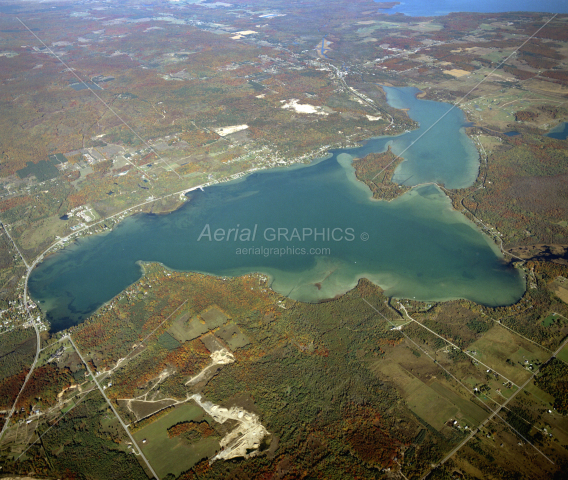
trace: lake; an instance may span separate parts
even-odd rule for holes
[[[83,238],[48,258],[31,273],[29,284],[30,294],[46,314],[54,332],[79,323],[141,276],[139,261],[159,262],[172,269],[230,276],[259,271],[271,276],[273,290],[296,300],[314,302],[334,297],[354,287],[360,278],[365,277],[382,287],[387,295],[429,301],[465,298],[490,306],[513,304],[523,295],[525,284],[520,272],[504,262],[496,246],[460,213],[453,210],[449,199],[435,184],[422,185],[391,202],[373,200],[369,188],[355,179],[352,158],[373,151],[383,151],[390,143],[394,151],[403,151],[445,112],[449,111],[450,105],[415,99],[416,89],[385,88],[390,103],[399,108],[409,108],[409,114],[421,123],[420,129],[399,136],[372,139],[358,148],[332,151],[329,157],[306,165],[257,172],[237,181],[190,192],[190,201],[176,211],[166,215],[139,214],[125,219],[111,233]],[[432,129],[405,151],[405,160],[397,170],[397,178],[410,177],[409,184],[439,181],[454,189],[474,182],[478,166],[474,147],[463,131],[464,119],[460,109],[452,109],[437,125],[444,125],[443,142],[433,136],[443,134]]]
[[[402,156],[405,160],[395,171],[393,180],[397,183],[412,186],[427,182],[435,182],[451,189],[464,188],[473,184],[478,175],[479,161],[478,153],[471,139],[465,134],[464,127],[467,123],[463,111],[447,103],[418,99],[419,90],[412,87],[397,88],[393,87],[383,87],[390,105],[400,109],[407,109],[409,116],[420,124],[420,128],[395,137],[381,137],[370,140],[360,147],[344,151],[359,157],[372,152],[382,152],[390,145],[394,154]]]
[[[440,16],[455,12],[497,13],[502,12],[535,12],[568,13],[568,3],[564,0],[547,0],[546,2],[531,0],[501,0],[497,2],[492,0],[478,0],[474,2],[470,0],[434,0],[427,2],[420,0],[402,0],[400,4],[391,9],[385,9],[384,12],[389,14],[400,13],[410,16]],[[379,2],[382,0],[374,0]]]
[[[568,137],[568,123],[565,122],[558,125],[549,131],[546,135],[548,137],[560,140],[566,140]]]

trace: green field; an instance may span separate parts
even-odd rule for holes
[[[174,338],[180,342],[190,341],[208,332],[208,328],[198,315],[188,322],[188,314],[183,314],[176,319],[168,330],[168,331]]]
[[[71,402],[61,409],[61,413],[66,413],[76,406],[75,402],[73,401],[71,401]]]
[[[212,330],[221,326],[225,324],[228,318],[217,306],[213,306],[200,313],[201,318],[204,320],[208,328]]]
[[[452,391],[443,386],[441,383],[435,382],[429,387],[444,397],[453,404],[458,407],[462,415],[462,417],[467,424],[471,426],[475,426],[482,422],[488,415],[482,408],[468,400],[461,397]]]
[[[180,346],[180,342],[167,332],[165,332],[158,338],[158,342],[165,348],[169,350],[174,350]]]
[[[557,358],[567,363],[568,363],[568,345],[567,345],[558,353]]]
[[[170,413],[151,423],[133,434],[136,441],[160,478],[165,477],[169,472],[177,476],[189,469],[202,459],[213,456],[219,448],[219,438],[214,436],[201,440],[194,444],[188,444],[180,438],[169,438],[167,432],[168,428],[178,423],[191,420],[199,422],[205,418],[211,426],[215,421],[204,414],[203,410],[191,401],[176,408]]]
[[[550,409],[554,401],[554,397],[541,389],[534,384],[534,380],[526,386],[524,390],[528,392],[534,396],[545,405],[545,408]]]
[[[130,403],[130,407],[137,419],[142,419],[151,415],[165,408],[170,406],[176,402],[173,400],[165,400],[153,402],[149,402],[140,400],[131,400]]]
[[[555,321],[559,316],[557,314],[553,313],[549,315],[544,319],[542,321],[543,326],[548,327],[554,325]]]
[[[438,430],[442,429],[447,421],[456,417],[459,409],[435,390],[418,379],[413,379],[405,388],[407,394],[405,395],[408,407],[416,414]]]
[[[187,325],[187,321],[189,318],[189,313],[183,313],[176,318],[172,323],[168,331],[174,338],[181,342],[188,340],[186,333]]]
[[[243,347],[249,344],[250,342],[248,338],[234,323],[229,323],[218,330],[217,336],[227,343],[232,350]]]
[[[561,445],[568,445],[568,418],[560,414],[553,410],[554,397],[533,384],[535,383],[531,381],[524,390],[532,395],[528,397],[531,401],[526,404],[532,407],[532,410],[535,414],[540,416],[540,428],[546,428],[548,433],[551,433],[556,441]],[[550,409],[551,413],[547,413]]]
[[[531,376],[531,372],[524,367],[526,359],[529,363],[527,365],[537,360],[544,361],[548,359],[549,355],[546,351],[509,331],[499,326],[495,326],[490,330],[479,340],[469,345],[468,350],[476,352],[475,358],[486,365],[497,373],[504,375],[509,379],[517,384],[521,384]],[[511,362],[506,362],[508,358]],[[486,368],[481,365],[480,368]]]
[[[181,342],[192,340],[201,336],[209,331],[219,327],[225,324],[228,318],[217,306],[212,306],[194,317],[188,323],[188,314],[180,315],[173,323],[168,332],[177,340]],[[235,332],[231,332],[230,337],[234,337],[232,341],[236,345],[234,348],[248,344],[248,339],[239,331]]]

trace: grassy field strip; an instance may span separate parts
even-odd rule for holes
[[[550,462],[554,464],[554,462],[548,458],[545,454],[540,451],[536,446],[526,439],[502,418],[498,413],[510,401],[533,380],[540,369],[540,366],[532,375],[509,399],[495,411],[483,422],[477,430],[491,420],[496,416],[498,417],[523,439],[527,443],[528,443],[544,457]],[[449,453],[440,463],[441,464],[448,460],[456,452],[471,439],[474,433],[473,433]],[[568,343],[568,337],[552,355],[549,360],[555,357],[558,352]]]
[[[543,346],[515,331],[505,325],[501,322],[501,320],[496,320],[482,313],[482,316],[484,316],[490,319],[497,324],[506,329],[528,341],[538,346],[543,349],[547,350],[548,352],[552,352],[551,350]],[[503,318],[502,320],[513,317],[516,315],[511,315],[511,316]],[[522,313],[524,312],[519,312]]]
[[[505,379],[505,380],[518,388],[517,384],[500,373],[495,369],[490,367],[477,359],[472,355],[463,350],[459,347],[435,332],[421,323],[412,318],[408,313],[405,307],[399,302],[400,308],[404,310],[405,314],[408,318],[422,327],[437,337],[441,339],[446,342],[457,350],[461,351],[468,356],[478,363],[482,365],[486,368],[492,371],[497,373],[501,377]]]
[[[189,445],[182,441],[180,437],[169,438],[168,428],[180,423],[191,421],[196,422],[203,420],[213,424],[214,420],[205,414],[200,407],[192,401],[178,406],[173,411],[140,429],[133,434],[144,453],[152,462],[160,476],[165,477],[168,473],[172,473],[176,476],[189,469],[203,458],[212,457],[219,448],[219,437],[215,435],[201,440],[193,444]]]
[[[520,388],[515,384],[512,381],[513,385],[517,386],[517,390],[515,390],[509,398],[503,397],[507,399],[506,400],[505,403],[501,404],[489,396],[486,396],[487,399],[496,404],[499,408],[503,408],[518,392]],[[485,365],[476,358],[473,356],[464,351],[469,357],[474,359],[477,362],[481,364]],[[513,413],[516,417],[521,419],[526,422],[526,420],[508,409],[511,413]],[[479,340],[479,342],[487,341],[487,337],[486,335],[483,339]],[[543,399],[539,398],[539,396],[535,394],[535,398],[536,397],[540,400],[546,403]],[[519,346],[515,353],[517,353],[523,348]],[[413,318],[408,315],[405,308],[405,313],[407,314],[408,318]],[[541,348],[545,348],[537,344],[534,344]],[[470,345],[470,348],[476,343],[478,342],[474,342],[474,344]],[[453,344],[452,343],[448,341],[449,344],[453,346]],[[529,373],[533,373],[529,371],[530,370],[525,370]],[[517,334],[512,329],[511,332]],[[500,374],[498,374],[504,378],[507,378]],[[533,377],[529,377],[529,380],[534,377],[534,373]],[[538,429],[536,426],[531,424],[534,427]],[[518,335],[523,338],[525,338],[521,335]],[[546,349],[547,350],[551,353],[552,353],[550,350]],[[491,370],[496,372],[496,370],[491,369]],[[568,350],[566,352],[568,355]],[[403,308],[405,307],[401,305]],[[428,328],[426,327],[424,326],[424,328]],[[536,343],[534,342],[530,341],[533,343]],[[543,362],[543,366],[545,362]],[[443,337],[439,337],[442,338],[443,340]]]
[[[421,418],[425,420],[437,430],[441,430],[447,420],[455,417],[459,409],[430,386],[427,385],[420,380],[416,378],[409,382],[404,390],[404,392],[408,408]],[[435,409],[430,408],[433,404],[437,405]]]
[[[85,392],[81,399],[80,399],[71,406],[64,411],[61,408],[62,415],[55,420],[53,424],[48,427],[33,443],[29,444],[25,450],[17,457],[16,461],[18,460],[34,445],[50,430],[58,424],[60,420],[62,420],[66,415],[83,401],[89,394],[95,390],[95,386],[93,388]],[[18,426],[19,429],[19,423]],[[17,437],[17,431],[16,434]]]
[[[155,472],[144,454],[140,448],[126,425],[114,407],[111,401],[109,400],[104,391],[95,377],[88,364],[83,357],[80,351],[69,334],[61,338],[68,338],[83,363],[89,374],[97,386],[100,392],[113,412],[116,417],[119,421],[127,435],[132,442],[136,446],[141,458],[143,459],[148,469],[156,479],[160,478]]]
[[[551,352],[547,352],[542,349],[536,348],[530,343],[526,342],[507,330],[502,330],[497,327],[494,327],[489,330],[479,339],[469,345],[468,350],[471,354],[478,362],[485,361],[486,363],[499,364],[501,370],[514,380],[518,384],[523,383],[527,378],[531,376],[533,369],[533,363],[545,362],[550,356]],[[505,362],[505,357],[511,362]]]
[[[253,456],[263,438],[268,434],[266,428],[261,424],[257,415],[238,407],[224,408],[202,399],[201,394],[193,394],[182,401],[178,401],[175,408],[164,416],[149,424],[134,433],[136,440],[162,477],[172,473],[178,475],[189,469],[203,458],[208,458],[212,461],[219,459],[227,460],[232,458]],[[173,426],[189,422],[199,423],[204,420],[211,426],[216,422],[222,424],[228,420],[237,423],[222,439],[217,435],[201,439],[196,442],[189,444],[180,437],[170,436],[169,431]]]
[[[6,234],[15,248],[18,253],[18,254],[24,263],[27,269],[31,268],[30,267],[27,262],[25,258],[18,247],[16,243],[11,236],[5,224],[2,223],[2,227],[3,227]]]
[[[168,320],[182,307],[188,302],[186,300],[181,304],[165,319],[146,336],[138,343],[142,344],[150,337]],[[129,358],[132,352],[129,353],[126,357],[119,359],[114,367],[110,370],[103,374],[109,374],[111,373],[120,366],[121,368],[123,365],[123,363],[132,359],[142,352],[140,351],[133,357]]]
[[[501,408],[514,398],[516,394],[520,391],[532,380],[539,369],[537,369],[529,379],[502,405],[500,405],[495,411],[490,407],[483,400],[479,399],[492,413],[457,446],[436,465],[435,465],[422,476],[421,480],[426,478],[434,468],[448,460],[456,452],[472,438],[477,432],[483,426],[495,416],[499,418],[521,438],[531,445],[538,452],[551,463],[554,463],[532,443],[524,438],[520,433],[498,414]],[[467,390],[469,389],[458,379],[438,362],[424,349],[415,342],[403,331],[401,331],[405,338],[411,342],[421,351],[463,387]],[[366,303],[390,324],[392,325],[392,322],[386,318],[383,314],[365,299],[363,299]],[[403,305],[400,306],[404,309],[407,316],[411,318],[406,311]],[[562,346],[568,342],[568,339],[567,339]]]
[[[559,353],[556,358],[568,364],[568,348],[563,348]]]
[[[480,423],[485,417],[486,413],[482,408],[470,401],[461,397],[457,394],[445,387],[440,383],[434,382],[431,386],[432,389],[444,397],[459,408],[463,415],[464,419],[470,421],[472,425]]]

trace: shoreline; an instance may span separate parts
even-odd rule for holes
[[[297,299],[279,291],[273,287],[274,277],[271,273],[259,270],[250,271],[237,275],[218,275],[206,272],[178,270],[159,262],[137,261],[136,264],[140,266],[141,276],[134,282],[130,284],[112,298],[102,304],[87,317],[81,321],[72,325],[56,331],[48,330],[51,334],[69,333],[74,328],[92,319],[97,315],[104,313],[102,310],[106,308],[112,308],[115,302],[119,301],[126,291],[143,280],[152,268],[159,267],[165,272],[169,272],[190,275],[198,275],[219,280],[236,279],[250,277],[255,278],[264,283],[264,288],[270,289],[272,293],[280,297],[277,306],[286,309],[282,304],[285,300],[300,303],[314,305],[335,301],[355,290],[362,281],[367,281],[382,291],[386,298],[401,301],[416,302],[426,304],[436,304],[463,300],[487,308],[509,307],[518,303],[526,294],[526,288],[515,302],[506,304],[492,305],[469,299],[463,296],[444,296],[433,298],[428,298],[392,295],[386,293],[392,286],[383,287],[380,281],[375,281],[372,274],[364,273],[359,275],[344,289],[327,297],[318,298],[311,301]],[[526,276],[523,274],[523,279],[526,285]],[[317,284],[313,284],[317,289]]]
[[[243,171],[213,182],[209,182],[151,199],[133,206],[102,219],[92,224],[87,225],[76,231],[60,239],[53,244],[40,255],[29,269],[26,279],[26,287],[32,270],[47,256],[57,252],[60,248],[64,248],[68,244],[67,242],[75,241],[84,236],[93,234],[90,230],[95,227],[110,220],[114,222],[111,227],[104,231],[94,233],[94,234],[105,233],[109,233],[123,220],[137,213],[144,213],[152,215],[152,212],[144,212],[144,207],[163,199],[178,195],[183,202],[172,209],[165,210],[154,215],[164,215],[179,210],[186,201],[187,194],[198,189],[202,190],[207,187],[212,185],[230,182],[245,178],[252,173],[264,170],[271,170],[274,168],[287,168],[294,167],[301,168],[301,163],[307,166],[315,162],[324,160],[329,157],[330,153],[334,148],[327,146],[321,152],[323,154],[327,153],[327,156],[318,157],[312,158],[309,164],[302,162],[306,158],[301,158],[282,167],[278,166],[261,168],[256,167]],[[453,207],[451,199],[443,190],[447,190],[435,182],[425,182],[411,187],[408,191],[396,195],[392,200],[399,198],[418,187],[422,187],[426,185],[435,185],[448,199],[450,210],[457,210]],[[491,237],[484,235],[485,232],[477,225],[464,215],[464,219],[467,223],[471,223],[483,236],[486,240],[488,245],[492,246],[495,253],[501,253]],[[364,142],[368,141],[374,138],[395,138],[401,134],[393,136],[387,135],[374,136],[356,143],[356,146],[360,146]],[[273,286],[274,280],[273,276],[264,272],[257,272],[270,278],[269,288],[287,298],[287,296],[274,290]],[[336,298],[343,295],[353,287],[339,293],[331,298]],[[365,182],[358,178],[354,171],[354,179],[358,182],[364,184]],[[206,275],[211,275],[209,272],[194,272]],[[318,303],[323,300],[319,299],[309,303]],[[419,91],[415,94],[416,96],[425,92]],[[353,168],[353,158],[349,163]],[[448,297],[449,300],[461,297]],[[178,270],[163,266],[173,271]],[[479,168],[478,173],[475,182],[479,177]],[[146,273],[142,270],[142,277]],[[373,192],[371,191],[371,198],[373,198]],[[359,277],[357,281],[361,278],[368,278],[366,277]],[[396,186],[391,180],[388,181]],[[253,272],[246,272],[245,275]],[[316,151],[316,155],[321,151]],[[350,148],[348,147],[338,147],[341,148]],[[403,157],[398,158],[403,159]],[[375,285],[380,286],[380,284]]]

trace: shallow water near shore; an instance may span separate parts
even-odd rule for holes
[[[108,234],[81,238],[76,243],[49,257],[32,272],[29,283],[30,295],[40,304],[55,332],[79,323],[141,276],[139,261],[159,262],[172,269],[230,276],[254,272],[267,273],[272,279],[272,288],[282,294],[301,301],[316,302],[342,294],[355,286],[359,278],[365,277],[382,287],[388,295],[431,301],[465,298],[491,306],[513,304],[524,292],[524,281],[519,271],[504,262],[496,246],[460,213],[452,210],[449,198],[435,185],[420,186],[391,202],[375,201],[366,186],[356,180],[350,160],[369,151],[382,151],[390,141],[394,148],[405,149],[403,136],[418,135],[421,129],[395,138],[371,140],[358,148],[334,151],[330,157],[305,166],[257,172],[237,182],[222,184],[191,192],[190,201],[176,211],[166,215],[139,214],[126,219]],[[467,143],[459,136],[457,142],[465,146],[466,158],[461,158],[460,179],[456,180],[444,165],[451,160],[451,156],[423,167],[419,149],[412,147],[403,156],[410,159],[399,167],[406,176],[411,168],[419,183],[445,180],[446,184],[474,181],[477,167],[467,152]],[[398,89],[388,97],[399,108],[408,99],[422,107],[413,89]],[[452,136],[458,136],[463,125],[456,120],[447,124]]]

